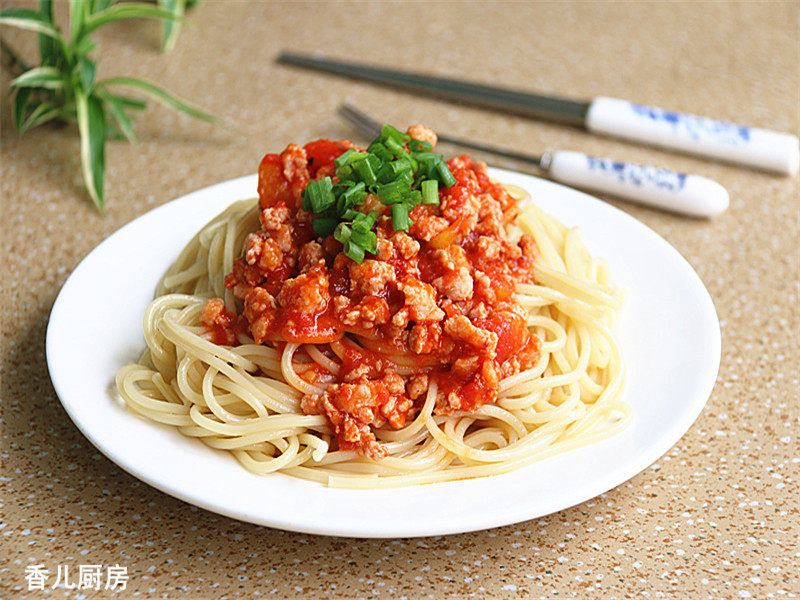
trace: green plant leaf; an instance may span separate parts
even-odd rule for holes
[[[74,100],[64,105],[60,106],[59,111],[59,120],[66,122],[77,121],[77,108]]]
[[[21,88],[23,87],[30,88],[61,89],[66,85],[61,72],[55,67],[44,66],[42,67],[36,67],[27,71],[10,82],[11,87]]]
[[[129,118],[124,109],[124,104],[118,100],[111,94],[105,93],[101,96],[106,102],[109,109],[120,131],[132,144],[138,141]]]
[[[112,5],[114,0],[92,0],[92,12],[95,13],[104,10]]]
[[[79,59],[79,65],[78,65],[82,87],[85,92],[90,93],[95,81],[97,63],[82,55]]]
[[[59,60],[59,47],[55,40],[51,37],[43,34],[38,34],[38,43],[40,55],[40,61],[43,66],[54,66],[58,64]],[[52,0],[39,0],[39,14],[50,23],[54,24],[53,11],[53,7]]]
[[[103,96],[112,98],[122,106],[129,109],[142,111],[146,109],[147,102],[136,98],[111,93],[106,90],[100,92]]]
[[[100,27],[111,22],[128,18],[151,18],[171,20],[178,19],[173,14],[160,8],[140,2],[122,2],[107,8],[87,17],[83,25],[82,35],[85,36]]]
[[[76,98],[78,123],[81,140],[81,159],[84,182],[91,198],[101,212],[105,212],[104,195],[105,148],[106,132],[106,118],[102,101],[95,95],[88,96],[80,91],[76,91]]]
[[[69,0],[70,15],[71,41],[75,42],[81,38],[82,36],[84,24],[89,14],[89,2],[86,0]]]
[[[127,77],[117,77],[99,81],[96,85],[99,88],[105,88],[109,86],[121,86],[134,88],[140,90],[157,101],[169,107],[186,113],[196,118],[212,123],[217,123],[220,121],[215,117],[173,96],[155,84],[143,80]]]
[[[20,128],[20,133],[22,133],[59,117],[61,112],[58,106],[51,102],[44,102],[36,107],[22,124]]]
[[[38,13],[51,23],[55,22],[54,21],[53,4],[52,0],[39,0],[38,5]]]
[[[44,17],[37,12],[27,9],[7,9],[0,12],[0,25],[9,25],[23,29],[37,32],[41,34],[55,39],[63,43],[63,39],[57,29]]]
[[[16,92],[12,111],[13,121],[16,128],[20,132],[26,115],[28,106],[33,89],[31,88],[19,88]]]
[[[163,23],[163,36],[162,49],[165,53],[171,51],[174,47],[180,32],[181,24],[181,20],[165,20]],[[159,6],[179,18],[183,17],[186,7],[186,0],[158,0]]]
[[[14,125],[22,132],[53,120],[69,122],[77,120],[80,137],[80,152],[83,178],[88,194],[97,208],[104,213],[105,147],[107,139],[123,135],[134,143],[136,139],[130,113],[146,109],[146,100],[116,93],[108,88],[113,86],[128,87],[172,108],[212,123],[219,123],[215,117],[172,95],[155,84],[134,78],[120,77],[97,82],[96,78],[97,62],[89,58],[96,48],[90,34],[103,25],[126,18],[148,18],[161,19],[167,23],[165,43],[174,44],[182,14],[188,6],[196,4],[194,0],[160,0],[169,10],[156,6],[153,0],[146,2],[133,1],[116,3],[112,0],[69,0],[69,29],[62,34],[54,20],[54,0],[38,0],[38,11],[23,9],[0,10],[0,25],[9,25],[39,33],[39,66],[19,69],[24,73],[11,82],[14,94],[12,113]],[[16,56],[1,38],[2,50],[13,60]],[[23,64],[18,58],[14,70]]]
[[[93,43],[89,37],[82,37],[77,43],[73,45],[73,53],[78,56],[88,56],[92,51],[96,49],[96,45]]]

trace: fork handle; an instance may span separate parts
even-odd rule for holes
[[[659,208],[668,211],[696,217],[713,217],[725,211],[729,204],[729,195],[726,189],[715,181],[701,176],[678,173],[667,169],[621,162],[609,159],[597,158],[575,151],[556,151],[545,156],[542,163],[543,168],[547,169],[551,178],[565,184],[611,195],[638,203]]]

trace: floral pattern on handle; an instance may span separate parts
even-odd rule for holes
[[[632,164],[605,159],[587,156],[588,168],[593,171],[599,171],[613,176],[621,183],[628,183],[640,187],[650,184],[662,189],[674,192],[682,190],[686,184],[687,175],[666,169]]]
[[[736,146],[742,146],[747,144],[751,139],[750,128],[726,122],[698,116],[679,113],[658,108],[631,103],[630,107],[635,114],[645,117],[653,121],[667,123],[674,129],[676,133],[689,135],[692,139],[697,140],[707,138],[713,138],[721,143]]]

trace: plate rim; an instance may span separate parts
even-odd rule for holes
[[[65,303],[75,282],[74,275],[126,231],[136,227],[144,220],[154,218],[167,208],[228,187],[232,189],[257,180],[255,175],[243,176],[205,187],[165,203],[140,215],[115,231],[89,252],[72,271],[59,292],[50,312],[46,332],[45,349],[48,372],[57,396],[72,421],[95,448],[119,467],[137,479],[165,493],[196,506],[235,519],[285,530],[311,534],[368,538],[415,537],[464,533],[518,523],[570,508],[615,488],[640,473],[670,450],[692,426],[706,405],[716,384],[720,367],[722,339],[718,316],[712,298],[699,275],[678,250],[648,226],[622,210],[584,192],[524,173],[504,169],[490,168],[492,176],[535,180],[538,185],[555,186],[591,202],[602,204],[602,208],[629,225],[638,228],[678,260],[701,294],[703,309],[714,331],[713,344],[714,367],[705,374],[690,408],[680,413],[680,418],[670,421],[666,432],[658,439],[662,442],[649,445],[645,451],[616,470],[613,477],[606,477],[601,485],[588,485],[583,492],[573,494],[569,503],[555,501],[533,514],[526,510],[523,502],[513,510],[474,518],[468,523],[448,523],[438,528],[410,526],[408,520],[401,527],[339,527],[334,523],[294,522],[279,518],[270,518],[206,500],[152,476],[133,461],[98,442],[92,431],[78,414],[78,404],[64,398],[63,387],[55,357],[57,353],[55,332]],[[220,211],[238,199],[230,195],[221,202]],[[427,485],[438,486],[460,482]],[[363,489],[362,494],[375,491]],[[279,473],[278,477],[290,477]]]

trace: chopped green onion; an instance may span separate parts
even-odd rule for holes
[[[370,158],[370,154],[365,152],[357,152],[351,148],[334,160],[334,164],[337,169],[350,164]]]
[[[334,216],[318,217],[312,221],[312,226],[316,235],[320,237],[328,237],[334,230],[340,220]]]
[[[394,156],[386,147],[386,146],[379,142],[374,142],[368,147],[367,152],[378,157],[382,162],[388,162],[394,160]]]
[[[386,143],[390,140],[401,145],[402,146],[409,142],[410,136],[400,131],[388,124],[387,124],[382,127],[381,133],[377,141]]]
[[[412,151],[410,154],[412,158],[418,161],[422,162],[434,159],[439,156],[429,152],[416,151]]]
[[[356,263],[360,264],[363,262],[365,255],[365,249],[360,246],[348,242],[345,246],[345,255],[352,259]]]
[[[357,178],[354,172],[352,165],[344,165],[344,166],[337,168],[335,172],[341,183],[354,183],[353,180]]]
[[[392,182],[395,178],[394,171],[391,165],[391,162],[384,162],[376,174],[378,182],[383,184]]]
[[[397,231],[407,231],[413,222],[409,215],[409,208],[407,204],[393,204],[391,208],[394,230]]]
[[[369,163],[373,171],[377,171],[383,163],[379,157],[369,154],[366,159]]]
[[[349,241],[350,246],[355,245],[374,254],[377,249],[377,237],[375,232],[368,229],[354,228]]]
[[[432,146],[430,142],[411,139],[408,144],[409,148],[412,152],[429,152],[432,150]]]
[[[366,248],[357,243],[358,237],[356,233],[356,240],[353,240],[353,231],[345,223],[340,223],[336,228],[334,232],[334,238],[338,241],[343,244],[345,254],[350,258],[359,264],[363,262]]]
[[[352,148],[350,148],[334,160],[334,165],[337,169],[349,163],[349,159],[351,155],[358,153]]]
[[[422,201],[424,204],[435,205],[439,205],[438,186],[438,180],[426,180],[422,182],[420,187],[422,195]]]
[[[378,211],[372,211],[368,214],[361,213],[354,219],[353,226],[354,229],[359,228],[363,228],[366,230],[371,230],[375,223],[377,219],[378,215]]]
[[[352,164],[353,169],[358,175],[361,181],[368,185],[374,185],[378,182],[371,162],[367,160],[362,160]]]
[[[437,163],[436,168],[437,174],[439,179],[444,185],[444,187],[448,188],[456,184],[456,180],[450,171],[446,163],[442,160],[441,162]]]
[[[362,203],[367,194],[366,189],[365,182],[358,182],[346,191],[341,196],[344,200],[347,206],[357,205]]]
[[[337,198],[355,185],[356,185],[356,182],[347,180],[339,182],[333,186],[332,190],[334,194]]]
[[[336,211],[340,216],[348,210],[348,206],[345,200],[343,195],[340,195],[337,200],[336,205]]]
[[[404,149],[402,144],[394,139],[390,138],[385,141],[386,146],[394,155],[399,156],[405,153],[405,149]]]
[[[423,179],[427,179],[434,178],[437,164],[444,161],[443,156],[429,153],[415,153],[411,155],[419,164],[417,175]]]
[[[405,180],[399,179],[389,183],[378,186],[376,193],[381,202],[386,205],[390,205],[404,202],[411,190],[410,185]]]
[[[404,171],[400,172],[397,176],[396,181],[402,181],[406,183],[411,188],[414,182],[414,175],[412,171],[408,170],[409,171]]]
[[[344,245],[349,239],[351,234],[351,228],[343,222],[342,222],[337,225],[333,235],[335,239]]]
[[[368,147],[366,152],[349,149],[334,160],[335,172],[339,182],[334,186],[330,177],[310,181],[303,193],[303,209],[316,214],[311,223],[315,234],[320,237],[331,235],[342,244],[345,255],[360,264],[368,253],[377,254],[377,235],[374,229],[378,216],[377,210],[366,214],[353,207],[364,204],[368,194],[373,193],[382,204],[390,207],[394,229],[398,231],[407,231],[413,222],[409,212],[419,204],[438,205],[440,188],[453,186],[456,182],[442,155],[433,154],[431,143],[416,140],[389,125],[384,125],[380,134]]]
[[[399,175],[405,172],[410,172],[413,178],[413,173],[411,161],[409,157],[402,156],[395,161],[388,164],[392,170],[395,175]]]
[[[350,180],[354,178],[364,179],[360,172],[366,167],[358,167],[362,163],[367,161],[373,170],[377,168],[380,162],[377,158],[368,153],[362,153],[356,152],[352,149],[350,149],[334,161],[336,168],[336,175],[341,180]]]
[[[304,209],[307,202],[311,209],[315,213],[320,213],[335,205],[336,199],[332,190],[332,181],[330,177],[326,177],[322,179],[310,181],[303,192],[304,202]]]

